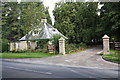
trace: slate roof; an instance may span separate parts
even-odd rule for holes
[[[31,40],[35,40],[48,39],[52,39],[54,34],[55,36],[57,34],[61,36],[66,39],[69,39],[62,34],[55,28],[51,26],[51,25],[46,22],[41,22],[40,25],[29,32],[27,33],[29,34],[27,34],[20,39],[19,38],[20,41]]]

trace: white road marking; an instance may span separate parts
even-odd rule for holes
[[[78,73],[78,72],[72,69],[68,68],[65,69],[72,71],[70,72]]]
[[[71,62],[73,60],[64,60],[67,62]]]
[[[68,68],[65,69],[67,69],[74,73],[79,74],[83,76],[84,76],[86,75],[80,74],[80,72],[78,72],[72,69]],[[94,77],[89,75],[89,76],[86,77],[93,78],[94,78]]]
[[[49,74],[49,75],[53,73],[49,72],[42,72],[33,70],[27,69],[17,68],[15,67],[5,66],[3,67],[14,69],[19,70],[32,72],[36,72],[42,74]]]

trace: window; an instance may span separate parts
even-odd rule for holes
[[[52,30],[55,31],[55,29]]]

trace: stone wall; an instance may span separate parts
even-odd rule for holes
[[[18,49],[16,46],[17,51],[26,50],[27,50],[27,42],[26,41],[22,41],[18,43]]]
[[[37,43],[35,41],[31,41],[30,44],[30,49],[32,49],[32,50],[36,48],[37,47]]]
[[[9,43],[10,47],[10,49],[9,47],[10,51],[12,51],[16,49],[15,44],[16,43],[13,42]]]
[[[19,51],[28,50],[28,48],[27,41],[22,41],[18,42],[11,42],[10,45],[10,51]],[[30,49],[32,50],[36,48],[37,47],[37,43],[33,41],[29,41],[30,45]]]

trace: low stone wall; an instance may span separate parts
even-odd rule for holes
[[[27,45],[27,41],[22,41],[18,42],[10,42],[9,46],[10,44],[10,51],[19,51],[28,50],[28,46],[29,46],[31,50],[35,49],[37,45],[37,43],[33,41],[29,41],[28,44],[30,45]]]

